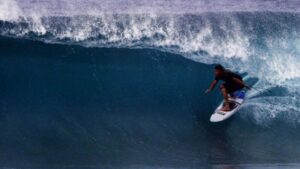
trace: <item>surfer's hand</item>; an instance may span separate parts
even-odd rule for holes
[[[209,94],[207,93],[211,92],[211,89],[207,89],[205,92],[205,94]]]

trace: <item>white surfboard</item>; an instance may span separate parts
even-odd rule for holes
[[[245,92],[244,90],[240,90],[233,93],[233,96],[229,98],[229,102],[231,110],[229,111],[222,111],[221,109],[223,108],[224,100],[221,103],[216,109],[214,113],[211,115],[210,120],[212,122],[219,122],[223,121],[227,119],[237,112],[243,103],[245,99]]]

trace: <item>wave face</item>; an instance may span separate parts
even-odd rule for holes
[[[1,83],[0,126],[1,132],[0,143],[1,151],[0,165],[4,167],[21,168],[62,168],[66,167],[79,168],[183,168],[213,167],[220,168],[224,164],[231,164],[238,168],[245,168],[249,167],[264,168],[267,164],[262,165],[258,163],[280,163],[287,168],[298,167],[300,151],[298,144],[300,127],[295,112],[285,110],[286,106],[293,105],[283,98],[292,97],[287,95],[284,88],[276,88],[268,90],[277,96],[262,93],[253,98],[249,98],[246,104],[239,113],[224,123],[216,124],[209,123],[209,117],[221,100],[220,94],[215,92],[210,95],[202,94],[212,79],[213,66],[194,62],[181,56],[152,49],[88,48],[71,45],[54,45],[28,40],[0,37],[0,71]],[[279,102],[285,114],[274,116],[269,111],[274,109],[269,104],[278,105],[274,102]],[[261,100],[260,105],[253,106],[254,100]],[[254,83],[258,80],[248,78],[247,83]],[[248,164],[245,166],[238,166],[238,164]]]
[[[152,2],[132,0],[125,4],[120,1],[70,1],[20,1],[5,0],[0,2],[0,58],[2,98],[0,123],[3,135],[0,145],[3,150],[0,162],[3,166],[21,167],[48,166],[109,166],[113,164],[125,167],[134,165],[149,166],[194,167],[219,164],[256,163],[299,163],[300,150],[296,146],[299,140],[300,110],[300,94],[298,90],[300,86],[300,56],[299,40],[300,16],[298,12],[299,1],[245,1],[237,3],[237,1],[176,1]],[[208,96],[201,95],[213,78],[211,72],[215,63],[220,63],[233,70],[242,73],[246,82],[253,86],[253,90],[249,91],[247,101],[237,115],[226,123],[214,125],[208,122],[209,117],[222,98],[216,93]]]

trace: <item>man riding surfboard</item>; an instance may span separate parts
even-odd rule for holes
[[[225,82],[220,85],[220,89],[224,98],[224,104],[222,109],[220,110],[225,111],[229,111],[231,110],[230,107],[228,100],[228,94],[231,94],[236,91],[241,90],[245,87],[245,88],[250,89],[250,87],[245,84],[241,76],[224,68],[222,65],[219,64],[215,66],[215,72],[214,70],[215,75],[215,79],[211,84],[209,88],[204,92],[207,93],[208,93],[212,91],[220,79],[221,80]]]

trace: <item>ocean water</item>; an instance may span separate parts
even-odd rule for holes
[[[1,0],[0,6],[0,168],[119,168],[123,169],[208,168],[225,169],[300,168],[300,68],[300,25],[299,2],[291,0],[287,1],[229,1],[219,0],[214,2],[189,0],[163,1],[109,1],[79,0],[71,1],[45,0],[41,1],[17,0]],[[217,89],[206,96],[204,92],[214,78],[212,69],[217,62],[242,75],[246,83],[254,88],[247,93],[247,100],[238,113],[223,123],[209,123],[210,116],[223,97]]]

